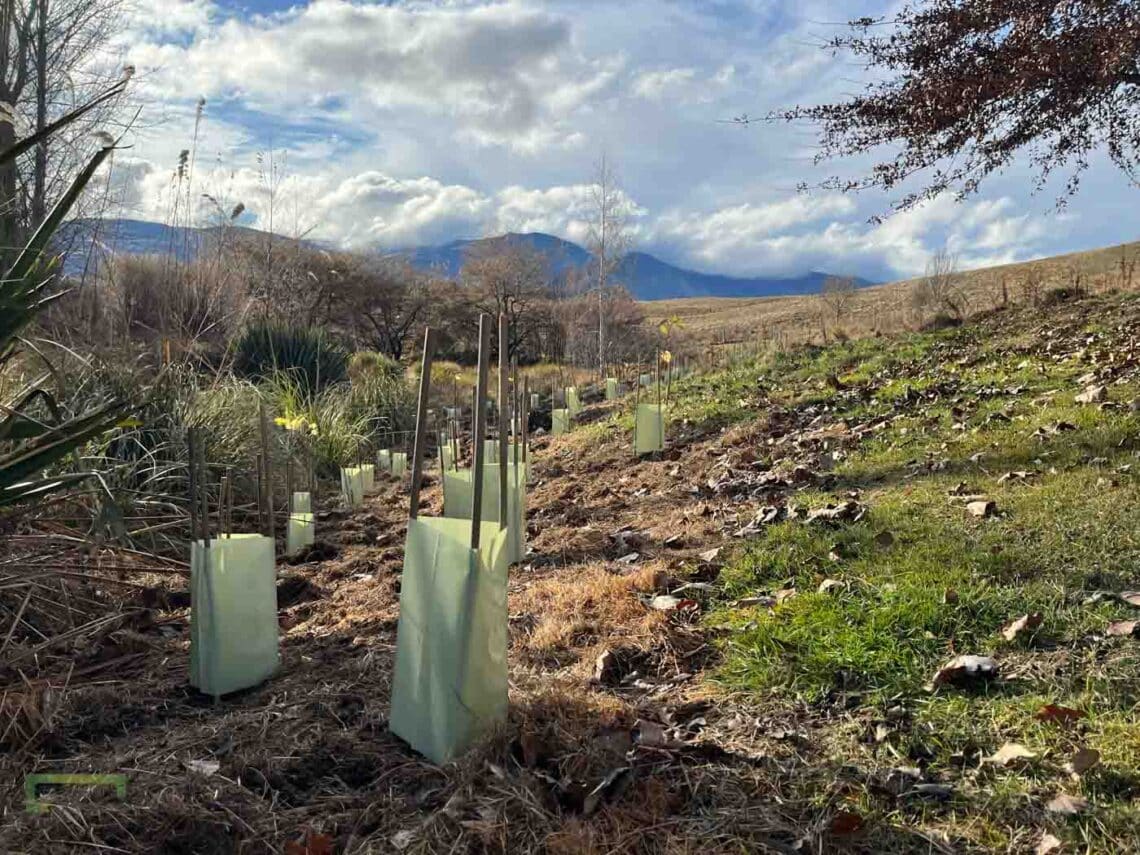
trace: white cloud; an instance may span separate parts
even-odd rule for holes
[[[127,9],[128,17],[126,32],[120,38],[120,42],[128,45],[139,40],[199,33],[204,33],[218,13],[217,7],[209,0],[133,0]]]
[[[528,149],[574,137],[574,132],[562,117],[601,92],[615,79],[616,60],[587,61],[571,50],[569,20],[515,3],[475,7],[369,5],[338,0],[323,0],[273,16],[244,21],[229,19],[187,44],[144,42],[131,49],[130,58],[140,69],[152,72],[152,84],[168,97],[237,97],[248,105],[281,114],[311,107],[329,97],[348,101],[357,116],[372,115],[382,127],[377,111],[413,110],[453,125],[467,139]]]
[[[634,79],[633,92],[637,95],[652,100],[661,100],[666,97],[686,91],[694,81],[697,71],[692,68],[675,68],[664,70],[643,72]]]
[[[1013,201],[1007,198],[958,203],[946,195],[874,225],[851,220],[858,208],[851,196],[831,194],[820,196],[796,196],[762,206],[742,205],[701,214],[669,215],[658,220],[651,241],[667,253],[670,247],[705,270],[740,274],[790,275],[810,270],[880,276],[921,274],[933,251],[945,246],[968,268],[1023,259],[1035,255],[1048,231],[1043,223],[1026,215],[1012,215]]]
[[[351,246],[389,248],[511,231],[541,231],[584,241],[594,160],[605,150],[621,167],[638,244],[675,262],[713,272],[788,275],[814,268],[883,278],[920,272],[934,247],[948,245],[966,265],[1128,239],[1131,205],[1113,171],[1099,177],[1099,193],[1077,198],[1064,229],[1052,214],[1030,213],[1024,178],[1014,170],[963,206],[943,198],[872,226],[866,218],[889,208],[883,196],[797,195],[794,187],[843,166],[812,167],[816,130],[768,123],[740,129],[721,119],[838,97],[858,87],[860,70],[817,47],[831,32],[815,22],[835,19],[822,0],[625,0],[615,3],[562,0],[406,0],[400,3],[322,0],[253,18],[212,0],[142,0],[120,44],[140,71],[136,80],[148,103],[157,102],[170,119],[156,128],[150,107],[133,135],[132,161],[115,166],[128,192],[123,211],[161,221],[169,210],[178,153],[192,144],[197,97],[208,98],[198,137],[195,188],[231,205],[241,200],[261,227],[268,224],[268,194],[254,158],[271,147],[289,150],[286,185],[275,202],[275,226]],[[844,17],[883,13],[894,0],[854,0]],[[1082,197],[1114,216],[1080,218]]]

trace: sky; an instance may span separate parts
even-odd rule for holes
[[[815,269],[883,281],[921,273],[933,253],[945,247],[966,269],[1135,240],[1138,191],[1101,156],[1094,157],[1078,197],[1057,208],[1064,177],[1035,194],[1032,172],[1018,162],[963,202],[947,196],[890,217],[892,196],[796,190],[830,175],[858,175],[868,162],[813,163],[817,137],[811,126],[759,123],[740,127],[732,117],[841,98],[870,80],[861,66],[822,47],[850,17],[889,15],[893,4],[876,0],[452,0],[388,2],[329,0],[293,5],[275,0],[138,0],[113,48],[136,69],[133,87],[143,111],[112,168],[121,197],[112,215],[169,221],[180,151],[193,151],[192,181],[181,185],[198,223],[241,202],[244,224],[363,250],[389,250],[511,232],[542,231],[582,243],[588,228],[590,185],[602,155],[615,169],[627,202],[629,226],[637,248],[691,269],[734,275],[793,276]]]

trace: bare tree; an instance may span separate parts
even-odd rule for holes
[[[547,320],[551,301],[551,274],[547,259],[537,249],[522,241],[505,237],[483,242],[469,253],[460,272],[460,280],[469,304],[479,312],[507,315],[509,322],[509,358],[514,359],[523,348],[535,342]]]
[[[0,247],[18,246],[26,233],[37,227],[96,144],[90,137],[96,127],[107,127],[125,103],[120,90],[113,99],[98,99],[123,74],[106,52],[111,36],[124,25],[123,0],[0,0],[0,150],[10,147],[17,137],[17,124],[43,136],[28,154],[0,168]],[[55,134],[43,133],[56,119],[96,99],[99,105]]]
[[[336,323],[353,333],[354,338],[371,349],[384,353],[398,361],[402,358],[406,346],[425,321],[430,303],[430,278],[402,259],[371,259],[342,253],[333,259],[335,279],[331,293]]]
[[[834,327],[838,328],[843,318],[850,310],[857,298],[857,287],[854,279],[850,277],[844,277],[830,276],[823,281],[819,295],[821,303]]]
[[[957,271],[957,257],[944,248],[935,252],[927,262],[925,275],[914,282],[911,294],[912,309],[920,318],[928,311],[949,315],[956,320],[963,320],[968,311],[968,299],[960,284],[960,277]]]
[[[606,326],[606,303],[613,285],[612,278],[618,267],[628,254],[632,245],[632,235],[629,229],[629,206],[612,165],[604,153],[597,164],[590,199],[590,223],[586,246],[592,257],[591,284],[596,289],[597,305],[597,363],[600,376],[604,376],[607,359]]]

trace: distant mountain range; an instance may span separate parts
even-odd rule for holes
[[[797,277],[737,277],[697,272],[668,263],[648,253],[634,251],[628,254],[616,271],[614,278],[626,286],[638,300],[656,300],[693,297],[753,297],[816,294],[823,283],[831,274],[813,271]],[[437,270],[449,276],[457,275],[466,253],[490,242],[513,240],[529,244],[548,258],[554,272],[559,273],[568,268],[587,266],[590,254],[578,244],[545,233],[526,233],[474,240],[459,240],[438,246],[420,247],[404,251],[413,264],[420,268]],[[877,283],[855,277],[856,284],[861,287]]]
[[[619,266],[614,278],[627,287],[638,300],[656,300],[693,297],[760,297],[817,293],[829,273],[812,271],[796,277],[740,277],[703,273],[676,266],[645,252],[631,252]],[[163,224],[129,219],[78,220],[61,231],[59,246],[66,254],[64,271],[77,276],[87,267],[92,246],[102,253],[151,254],[172,254],[184,258],[194,256],[212,230],[168,226]],[[453,277],[458,273],[468,252],[492,241],[514,240],[526,243],[546,256],[553,272],[561,273],[568,269],[586,267],[590,257],[587,251],[575,243],[543,233],[528,233],[473,240],[457,240],[442,245],[409,248],[393,253],[406,256],[415,267]],[[854,278],[860,287],[876,283]]]

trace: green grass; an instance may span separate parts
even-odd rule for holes
[[[807,490],[788,496],[788,502],[811,507],[842,500],[853,489],[870,510],[858,523],[830,526],[791,520],[771,526],[741,546],[722,576],[723,596],[706,621],[721,628],[723,659],[715,678],[728,689],[871,715],[899,706],[907,713],[882,750],[842,741],[840,751],[869,752],[871,764],[921,765],[928,775],[957,779],[960,790],[942,818],[976,846],[1009,848],[1017,824],[1047,827],[1071,845],[1094,851],[1126,851],[1140,844],[1140,641],[1102,636],[1109,620],[1140,617],[1140,612],[1111,599],[1088,602],[1094,592],[1140,589],[1140,458],[1140,419],[1128,406],[1139,390],[1132,383],[1109,386],[1115,408],[1103,409],[1073,402],[1089,363],[1080,358],[1055,359],[1033,352],[1033,335],[993,336],[984,329],[966,328],[894,339],[874,339],[794,352],[744,365],[678,390],[677,412],[721,426],[758,417],[757,411],[738,405],[763,387],[783,406],[853,424],[891,416],[889,427],[857,446],[832,472],[827,491]],[[929,686],[939,666],[961,652],[995,656],[1004,679],[971,689]],[[1043,803],[1060,791],[1084,793],[1097,808],[1087,816],[1064,823],[1042,812]],[[978,763],[1007,741],[1021,742],[1040,756],[1026,769],[999,769]],[[998,516],[978,520],[949,494],[960,484],[997,502]],[[1081,744],[1101,751],[1102,765],[1079,780],[1069,780],[1062,765]],[[1076,727],[1063,728],[1034,718],[1045,702],[1072,706],[1089,714]],[[1005,623],[1032,611],[1044,614],[1042,627],[1008,642],[1000,632]],[[793,587],[798,593],[773,607],[733,606],[739,598]],[[1028,481],[998,479],[1013,469],[1036,473]],[[1034,437],[1062,421],[1074,430]],[[817,592],[824,579],[840,580],[842,588]],[[881,812],[882,804],[869,797],[867,812]],[[1120,324],[1087,324],[1119,332]],[[890,544],[875,536],[890,531]]]

